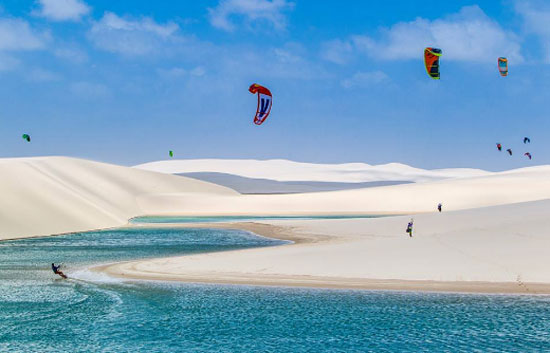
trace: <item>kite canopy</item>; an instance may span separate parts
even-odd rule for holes
[[[528,152],[527,152],[523,154],[529,158],[530,161],[532,159],[532,155]]]
[[[272,95],[269,89],[257,84],[252,84],[249,88],[249,92],[253,94],[258,94],[258,100],[256,113],[254,117],[254,123],[257,125],[261,125],[267,118],[269,116],[272,105]]]
[[[530,138],[526,137],[525,136],[523,140],[524,144],[530,143],[530,141],[531,143]]]
[[[440,79],[439,59],[442,54],[442,50],[440,49],[427,47],[424,51],[424,57],[425,67],[428,74],[432,79]]]
[[[496,144],[498,150],[501,151],[502,151],[502,145],[499,143]]]
[[[23,133],[22,138],[28,142],[32,141],[31,140],[31,139],[30,135],[26,134],[24,134]]]
[[[171,149],[169,152],[169,156],[172,157],[173,157],[173,152]]]
[[[512,154],[512,150],[510,149],[505,150],[508,152],[511,157]]]
[[[501,57],[499,57],[498,60],[498,67],[500,75],[504,77],[508,75],[508,62],[507,58]]]

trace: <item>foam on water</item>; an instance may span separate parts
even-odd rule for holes
[[[98,283],[96,284],[103,283],[112,283],[110,284],[116,283],[120,284],[121,283],[125,283],[123,279],[110,276],[105,273],[92,270],[89,268],[84,268],[76,270],[66,273],[69,279],[78,280],[87,282]]]

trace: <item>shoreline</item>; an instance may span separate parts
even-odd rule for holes
[[[517,281],[513,282],[465,281],[448,281],[364,278],[301,275],[281,275],[210,271],[199,272],[191,271],[184,273],[173,274],[153,271],[147,271],[137,268],[142,264],[152,260],[168,260],[172,258],[179,258],[183,256],[141,260],[133,260],[112,264],[90,267],[92,271],[102,272],[112,277],[130,280],[160,281],[190,283],[287,287],[295,287],[327,289],[358,290],[379,290],[450,293],[493,294],[520,294],[533,295],[550,294],[550,283],[528,282]],[[206,228],[240,230],[247,231],[263,237],[293,242],[290,244],[284,244],[274,247],[293,247],[323,243],[342,242],[337,237],[329,235],[310,234],[297,232],[295,227],[252,222],[228,223],[166,224],[161,227],[190,228]],[[258,248],[227,251],[230,252],[248,252],[263,248]],[[159,225],[148,225],[144,227],[155,227]],[[214,253],[205,253],[206,256]]]
[[[256,220],[254,221],[216,222],[212,223],[205,222],[203,223],[149,223],[135,224],[129,223],[125,228],[189,228],[212,229],[238,230],[250,232],[257,236],[268,238],[276,240],[289,241],[294,244],[281,244],[288,245],[312,243],[317,243],[334,239],[329,235],[308,234],[304,233],[300,234],[294,231],[292,226],[281,226],[262,222],[262,220]],[[228,250],[231,251],[241,251],[239,250]]]

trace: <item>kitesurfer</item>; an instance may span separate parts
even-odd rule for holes
[[[63,278],[67,278],[67,277],[60,269],[61,265],[57,265],[57,266],[53,263],[52,262],[51,267],[53,272],[58,275],[62,277]]]
[[[442,212],[442,205],[440,202],[437,207],[438,211],[441,212]]]
[[[407,226],[407,230],[406,231],[409,235],[410,237],[414,236],[412,235],[413,233],[413,224],[414,220],[412,219],[411,219]]]

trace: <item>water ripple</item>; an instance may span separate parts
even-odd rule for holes
[[[128,283],[86,270],[87,265],[128,259],[225,250],[245,247],[277,245],[281,243],[244,232],[201,229],[144,229],[138,228],[76,234],[58,237],[7,242],[0,243],[0,352],[312,352],[537,352],[550,350],[550,296],[469,295],[355,291],[182,284],[154,282]],[[65,261],[72,280],[59,280],[48,268],[52,261]]]

